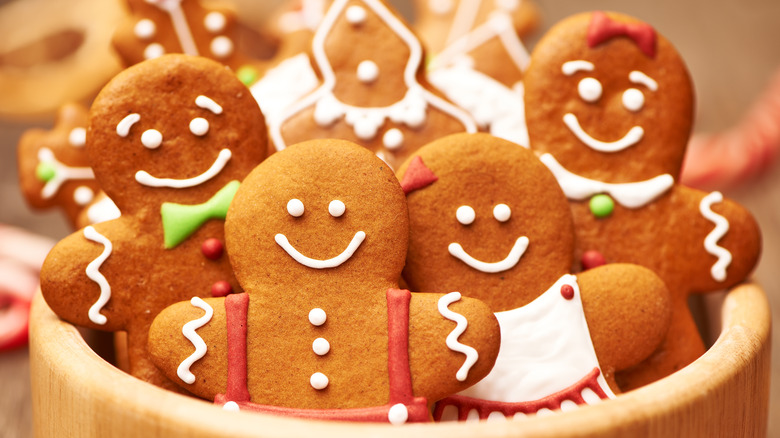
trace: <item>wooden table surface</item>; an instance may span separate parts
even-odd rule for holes
[[[748,2],[730,2],[723,0],[658,0],[654,1],[596,0],[585,2],[578,0],[536,0],[541,6],[545,27],[567,15],[587,9],[615,10],[638,16],[651,23],[678,47],[689,66],[697,88],[698,110],[696,130],[704,132],[713,131],[735,123],[761,90],[772,73],[780,67],[780,0],[752,0]],[[780,174],[775,167],[769,172],[738,188],[724,191],[726,195],[738,200],[752,211],[761,225],[764,237],[764,252],[755,277],[768,293],[773,315],[780,315],[780,286],[774,277],[780,264]],[[34,213],[26,207],[18,191],[15,164],[15,146],[20,134],[26,129],[35,126],[50,126],[52,121],[14,122],[0,120],[0,223],[14,225],[57,238],[67,235],[69,230],[58,213]],[[26,348],[0,354],[0,437],[25,438],[31,436],[31,414],[29,386],[29,364]],[[769,436],[780,436],[780,366],[775,359],[772,366]],[[780,351],[780,329],[777,324],[773,330],[774,352]]]

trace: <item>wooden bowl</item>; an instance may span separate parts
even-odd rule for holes
[[[770,366],[770,336],[771,316],[768,302],[762,289],[755,284],[744,284],[730,291],[721,305],[722,329],[714,345],[697,361],[669,377],[606,402],[551,416],[512,421],[406,425],[398,427],[388,425],[321,422],[283,418],[251,413],[228,412],[207,402],[181,396],[144,383],[120,371],[97,355],[73,326],[58,319],[38,293],[32,308],[30,345],[34,432],[36,437],[310,437],[393,437],[397,436],[429,438],[488,437],[662,437],[765,436],[768,414]]]

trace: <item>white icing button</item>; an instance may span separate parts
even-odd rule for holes
[[[304,206],[301,200],[295,199],[291,199],[287,204],[287,210],[290,215],[294,217],[299,217],[303,215],[304,211]]]
[[[374,81],[378,78],[379,73],[379,69],[376,63],[370,60],[366,60],[361,62],[358,66],[357,71],[357,76],[358,80],[364,83],[370,83]]]
[[[322,338],[318,338],[313,341],[312,348],[315,354],[322,356],[328,353],[330,349],[330,344],[326,339]]]
[[[388,421],[393,425],[400,425],[405,424],[408,419],[408,410],[404,404],[400,403],[394,405],[389,409],[388,414]]]
[[[624,107],[628,110],[634,112],[640,111],[643,107],[645,102],[644,94],[639,90],[634,88],[630,88],[625,91],[622,96],[622,102]]]
[[[237,403],[233,401],[229,401],[223,405],[223,410],[227,411],[236,412],[240,411],[240,407]]]
[[[198,117],[190,121],[189,128],[191,133],[197,136],[203,136],[208,132],[209,128],[209,124],[207,120],[203,118]]]
[[[73,197],[74,195],[74,200],[78,206],[84,206],[90,203],[94,198],[94,194],[93,190],[88,187],[84,186],[79,186],[74,192]]]
[[[452,11],[453,7],[453,0],[429,0],[428,5],[429,9],[434,13],[438,15],[443,15],[448,13]]]
[[[74,147],[81,147],[85,145],[86,141],[86,129],[82,127],[73,128],[69,134],[68,140],[70,145]]]
[[[156,25],[152,20],[148,19],[140,19],[134,27],[134,33],[136,37],[143,40],[147,40],[153,37],[156,33]]]
[[[320,390],[324,389],[329,385],[329,380],[327,376],[320,372],[316,372],[311,376],[310,381],[311,386],[315,389]]]
[[[505,222],[510,219],[511,215],[511,210],[509,206],[505,204],[499,204],[494,207],[493,212],[495,219],[501,222]]]
[[[358,25],[364,23],[367,15],[365,10],[362,6],[353,5],[348,8],[346,12],[346,18],[349,23],[353,25]]]
[[[147,46],[144,51],[144,58],[148,60],[149,59],[153,59],[161,56],[165,53],[165,49],[161,44],[157,43],[152,43]]]
[[[578,87],[578,91],[581,98],[585,101],[591,103],[595,102],[601,97],[603,89],[601,83],[597,80],[593,78],[584,78],[579,82]]]
[[[218,36],[212,40],[210,45],[210,49],[213,55],[218,58],[224,58],[229,56],[233,51],[233,43],[228,37],[222,36]]]
[[[456,220],[463,225],[469,225],[474,222],[476,214],[473,208],[469,206],[465,205],[459,207],[456,212]]]
[[[326,322],[327,316],[324,310],[320,308],[313,308],[309,313],[308,317],[311,324],[315,326],[321,326]]]
[[[331,216],[335,217],[339,217],[343,215],[346,209],[345,205],[342,201],[338,200],[334,200],[329,203],[329,212]]]
[[[404,139],[404,135],[400,130],[396,128],[392,128],[385,133],[383,137],[383,144],[386,148],[391,150],[395,150],[399,148],[403,145]]]
[[[141,141],[144,146],[149,149],[154,149],[158,148],[161,144],[163,139],[162,134],[158,131],[154,129],[150,129],[145,131],[144,131],[141,137]]]
[[[225,28],[226,22],[226,18],[221,12],[212,11],[205,16],[204,21],[204,26],[208,31],[212,33],[216,33],[221,31]]]

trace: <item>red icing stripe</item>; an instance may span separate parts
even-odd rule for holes
[[[231,401],[249,401],[250,397],[247,387],[247,347],[246,343],[247,335],[247,318],[249,297],[247,293],[228,295],[225,300],[227,329],[228,355],[227,385],[226,398]]]
[[[391,404],[408,402],[413,399],[411,373],[409,365],[408,342],[409,308],[411,294],[408,290],[390,289],[387,292],[388,322],[388,348],[389,398]]]

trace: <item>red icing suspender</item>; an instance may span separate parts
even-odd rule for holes
[[[391,404],[410,402],[413,398],[413,394],[410,369],[409,365],[408,344],[409,305],[411,294],[408,290],[390,289],[387,292],[388,324],[388,361],[389,383],[389,400]]]
[[[250,400],[247,384],[247,316],[249,295],[245,293],[226,296],[225,300],[227,329],[228,358],[227,381],[227,388],[225,396],[229,401],[242,402]]]

